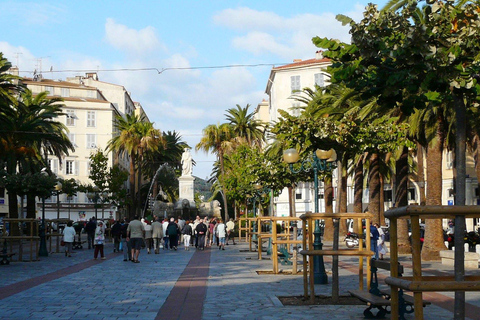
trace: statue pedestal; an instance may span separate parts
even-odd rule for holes
[[[195,178],[192,176],[182,176],[178,178],[179,184],[179,199],[186,199],[188,200],[192,203],[194,203],[194,182]]]

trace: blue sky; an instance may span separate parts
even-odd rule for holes
[[[317,49],[311,42],[311,37],[318,36],[349,41],[348,29],[335,20],[335,14],[345,14],[359,21],[366,3],[373,2],[382,7],[387,1],[348,0],[246,1],[118,1],[101,1],[2,1],[0,15],[4,30],[0,39],[0,50],[14,65],[18,64],[22,76],[33,76],[33,70],[42,70],[45,78],[64,79],[68,76],[84,75],[86,70],[97,70],[100,80],[124,85],[134,100],[140,102],[157,128],[163,131],[176,130],[191,147],[195,147],[201,137],[202,129],[208,125],[225,122],[225,111],[237,104],[243,107],[249,104],[254,108],[264,99],[268,98],[264,92],[271,67],[291,62],[295,59],[312,59]],[[194,175],[204,178],[210,175],[215,156],[193,151],[193,156],[197,164],[193,171]],[[212,68],[185,70],[166,70],[160,74],[155,71],[101,71],[116,69],[208,67],[231,65],[248,65],[268,64],[260,67]],[[57,72],[49,73],[50,68]]]

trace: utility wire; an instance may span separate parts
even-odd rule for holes
[[[215,66],[209,66],[187,67],[170,67],[158,69],[153,67],[149,68],[129,68],[107,69],[71,69],[59,70],[39,71],[42,73],[54,73],[77,72],[108,72],[135,71],[133,72],[142,71],[155,71],[159,74],[169,70],[187,70],[210,69],[221,69],[230,68],[251,67],[255,67],[270,66],[275,67],[275,65],[285,65],[288,63],[265,63],[263,64],[238,64]],[[35,73],[38,71],[34,70],[35,71],[19,71],[25,73]]]

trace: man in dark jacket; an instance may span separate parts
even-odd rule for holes
[[[202,221],[199,222],[195,229],[195,230],[197,234],[198,245],[198,249],[200,250],[204,250],[205,242],[205,237],[208,229],[206,224]]]
[[[94,248],[93,247],[94,237],[96,228],[97,226],[96,222],[93,217],[91,218],[90,218],[88,223],[86,224],[85,229],[85,230],[87,234],[88,249]]]
[[[169,223],[167,227],[167,234],[169,238],[170,248],[171,249],[177,250],[178,242],[178,235],[180,234],[180,230],[177,223],[174,220],[174,218],[171,218]]]
[[[114,246],[114,248],[113,252],[119,252],[119,249],[122,227],[118,220],[116,220],[112,226],[111,229],[111,234],[113,238]]]

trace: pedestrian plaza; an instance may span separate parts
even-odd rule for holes
[[[0,266],[0,319],[191,319],[363,319],[363,311],[367,305],[325,305],[283,306],[278,297],[285,296],[301,296],[303,292],[303,274],[294,275],[288,274],[275,275],[260,271],[272,271],[272,261],[267,259],[258,260],[257,252],[250,252],[245,242],[227,246],[225,251],[212,247],[202,251],[191,250],[186,252],[181,246],[177,251],[161,250],[159,254],[147,254],[146,250],[142,250],[138,263],[124,262],[122,253],[113,253],[113,246],[109,241],[105,248],[107,260],[93,260],[93,250],[83,249],[75,251],[72,258],[66,258],[63,253],[52,253],[36,262],[15,262]],[[433,303],[424,309],[425,319],[453,319],[454,292],[443,293],[424,293],[424,299]],[[358,289],[358,258],[340,257],[340,295],[348,295],[348,290]],[[480,312],[480,294],[466,292],[466,314],[468,319],[478,319]],[[325,262],[330,284],[315,285],[315,294],[320,295],[331,295],[331,259],[325,256]],[[424,264],[425,272],[439,273],[448,269],[438,262]],[[406,269],[405,275],[411,272],[411,261],[404,255],[401,260]],[[413,314],[407,314],[406,319],[414,319]],[[290,271],[291,266],[281,266]]]

